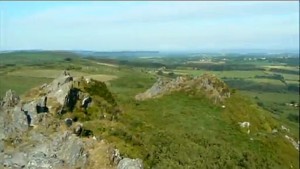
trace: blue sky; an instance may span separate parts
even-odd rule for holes
[[[284,2],[274,1],[266,1],[262,2],[256,1],[217,1],[212,2],[196,1],[173,1],[117,1],[111,2],[107,1],[77,2],[66,1],[62,2],[49,1],[39,2],[6,2],[0,1],[0,50],[36,49],[55,50],[92,50],[105,51],[128,50],[194,51],[209,50],[232,49],[299,49],[299,2],[295,1]]]

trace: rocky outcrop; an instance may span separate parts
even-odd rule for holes
[[[73,77],[72,77],[68,75],[61,75],[48,85],[45,87],[44,88],[45,93],[47,93],[48,97],[56,98],[59,104],[60,103],[62,106],[65,102],[66,96],[67,96],[70,90],[73,86],[72,80],[73,82]]]
[[[73,81],[73,77],[69,75],[62,75],[49,84],[45,84],[39,88],[25,100],[21,100],[19,96],[14,91],[10,90],[7,91],[5,96],[0,103],[0,147],[1,167],[5,166],[11,168],[65,168],[66,166],[72,168],[83,168],[86,164],[86,155],[84,149],[84,145],[80,138],[72,134],[72,131],[55,135],[55,132],[50,132],[44,135],[34,130],[30,130],[28,129],[37,127],[40,129],[46,129],[50,127],[54,119],[52,116],[56,113],[53,108],[54,107],[53,103],[61,104],[61,108],[66,102],[68,107],[76,101],[73,97],[74,93],[72,89]],[[4,148],[4,140],[9,148],[10,145],[14,148],[8,149]],[[29,138],[28,136],[28,132],[32,134]],[[51,127],[56,128],[55,125]],[[50,99],[50,104],[48,103]]]
[[[6,95],[1,103],[0,110],[0,140],[3,139],[17,138],[21,136],[23,132],[27,130],[29,126],[28,123],[28,116],[26,116],[26,114],[21,111],[20,107],[18,107],[20,101],[19,96],[17,96],[15,92],[11,90],[6,91]]]
[[[95,113],[101,112],[105,115],[110,113],[112,117],[116,117],[119,109],[116,108],[117,104],[112,95],[104,83],[92,80],[86,82],[84,78],[74,79],[69,73],[65,72],[50,83],[31,90],[31,92],[21,99],[15,92],[11,90],[7,91],[6,95],[0,103],[0,168],[5,167],[10,168],[53,169],[59,169],[88,168],[89,162],[89,149],[91,140],[97,142],[97,140],[92,131],[84,128],[79,118],[75,119],[72,115],[63,119],[56,118],[57,115],[61,116],[65,113],[78,114],[82,113],[83,118],[89,113],[89,107],[96,105],[94,108]],[[116,157],[114,157],[114,167],[122,160],[119,152],[115,152]],[[125,162],[126,166],[134,166],[133,162]],[[82,137],[92,137],[89,139],[83,139]]]
[[[145,92],[137,95],[135,97],[136,100],[143,100],[158,97],[171,92],[176,91],[184,91],[194,93],[201,93],[208,97],[210,99],[214,101],[214,103],[219,103],[224,101],[225,99],[230,97],[230,94],[229,89],[225,83],[213,75],[207,74],[203,74],[202,76],[198,77],[178,76],[180,77],[174,78],[176,79],[168,80],[158,79],[156,83],[149,89]]]

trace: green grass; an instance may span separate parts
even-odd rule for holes
[[[48,83],[52,81],[54,79],[49,78],[45,78],[43,77],[39,78],[33,77],[15,76],[0,76],[0,96],[4,96],[6,91],[10,89],[15,90],[19,96],[20,95],[24,94],[27,91],[34,87],[36,87],[45,83]]]
[[[273,85],[280,86],[284,88],[285,86],[285,84],[279,80],[271,79],[261,78],[258,78],[254,79],[250,79],[250,81],[253,81],[257,83],[263,83],[267,85],[268,84]]]
[[[298,87],[300,83],[298,82],[300,81],[293,80],[286,80],[285,82],[289,85],[298,85]]]
[[[280,73],[284,78],[285,80],[298,81],[299,83],[299,75],[295,75],[291,74]]]
[[[242,91],[242,93],[243,93],[254,98],[256,96],[260,99],[265,101],[268,102],[272,102],[280,104],[283,103],[289,103],[290,101],[294,101],[299,102],[299,95],[298,95],[295,93],[284,93],[266,92],[258,92]]]
[[[0,65],[11,64],[15,64],[14,66],[4,67],[0,67],[0,97],[4,95],[7,90],[10,89],[14,90],[20,95],[24,94],[27,91],[32,88],[52,81],[52,79],[58,77],[65,70],[69,68],[75,68],[75,70],[70,70],[72,76],[78,77],[83,76],[90,77],[94,77],[98,80],[109,80],[113,78],[118,78],[115,76],[108,76],[113,75],[122,74],[121,70],[102,65],[98,65],[89,60],[76,58],[69,62],[64,61],[64,58],[69,57],[74,57],[73,55],[60,53],[50,52],[35,53],[27,52],[29,53],[16,52],[18,53],[0,54]]]

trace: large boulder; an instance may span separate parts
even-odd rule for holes
[[[49,84],[45,87],[44,88],[46,94],[47,92],[47,96],[50,97],[56,98],[58,102],[62,105],[65,103],[66,96],[67,96],[69,92],[72,87],[73,77],[68,74],[67,75],[63,74],[61,75],[55,79]]]

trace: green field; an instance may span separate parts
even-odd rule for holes
[[[257,75],[265,75],[266,73],[262,71],[214,71],[196,70],[175,70],[175,73],[183,73],[195,75],[200,75],[204,73],[204,72],[208,72],[216,75],[221,78],[223,77],[230,78],[254,78],[256,74]]]
[[[24,92],[34,87],[36,87],[45,83],[48,83],[52,81],[54,79],[49,78],[41,77],[40,78],[23,76],[0,76],[0,95],[3,96],[4,96],[6,91],[9,89],[15,90],[19,95],[24,94]]]

